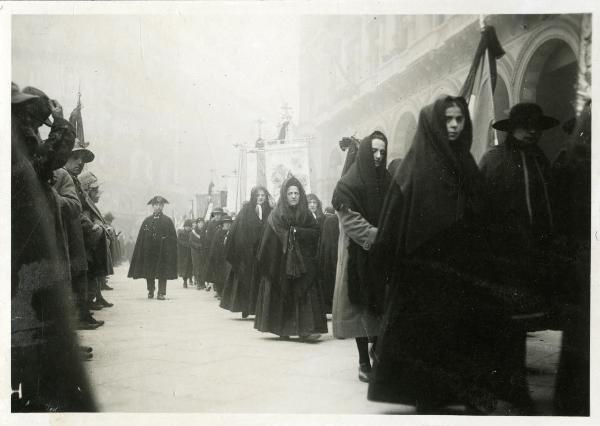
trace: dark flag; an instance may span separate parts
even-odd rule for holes
[[[82,118],[81,109],[82,107],[80,99],[81,99],[81,95],[79,92],[78,96],[78,100],[77,105],[70,115],[69,120],[74,127],[76,131],[76,136],[82,144],[85,146],[84,132]]]
[[[468,74],[466,79],[460,91],[459,96],[463,97],[469,103],[478,72],[482,69],[487,55],[487,61],[489,68],[490,81],[492,94],[495,90],[497,75],[496,61],[502,57],[505,53],[497,38],[495,30],[493,26],[483,26],[481,33],[481,38]]]

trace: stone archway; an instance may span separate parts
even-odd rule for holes
[[[561,39],[556,38],[545,41],[532,55],[524,70],[522,79],[518,88],[520,102],[535,102],[541,106],[545,114],[557,118],[562,124],[575,115],[573,104],[576,96],[577,68],[577,56],[570,44]],[[544,132],[540,145],[550,160],[553,160],[564,142],[566,135],[562,130],[561,125]]]
[[[397,158],[404,158],[412,142],[413,137],[416,132],[417,124],[415,117],[411,112],[405,112],[400,117],[396,125],[394,132],[393,137],[390,141],[390,147],[388,155],[388,162],[389,162]]]

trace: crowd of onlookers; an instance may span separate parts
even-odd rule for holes
[[[81,107],[79,103],[67,120],[60,104],[38,88],[26,87],[22,90],[12,82],[11,93],[12,190],[11,195],[12,219],[12,322],[13,388],[20,388],[18,395],[13,394],[14,409],[47,410],[47,400],[56,400],[57,409],[72,407],[88,409],[93,405],[84,390],[85,375],[77,367],[78,361],[92,359],[94,349],[76,344],[73,329],[92,330],[104,325],[104,321],[95,319],[91,311],[113,307],[104,297],[103,291],[112,290],[108,283],[108,277],[113,274],[113,267],[123,259],[122,241],[112,225],[113,214],[103,215],[97,205],[101,194],[97,177],[91,172],[83,169],[96,157],[84,141],[81,126]],[[65,376],[74,380],[62,379],[59,387],[49,377],[51,366],[63,363],[74,365]],[[48,137],[43,139],[40,130],[43,125],[49,127]],[[67,398],[61,391],[72,393],[78,397]],[[38,366],[34,369],[25,367],[33,363]]]

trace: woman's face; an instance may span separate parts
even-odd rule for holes
[[[318,204],[316,200],[314,199],[312,199],[308,201],[308,207],[311,212],[315,213],[317,212]]]
[[[203,221],[200,221],[196,222],[196,229],[198,230],[202,230],[205,224],[205,222]]]
[[[454,141],[458,139],[464,128],[465,122],[465,118],[461,109],[455,105],[446,108],[445,114],[446,126],[449,141]]]
[[[257,193],[257,199],[256,197],[257,204],[262,205],[266,199],[266,195],[265,191],[261,190],[258,190]]]
[[[374,138],[371,143],[373,156],[375,167],[381,166],[385,157],[386,153],[386,145],[384,141],[380,139]]]
[[[300,196],[299,190],[297,186],[291,185],[293,186],[288,187],[286,194],[287,201],[290,206],[295,206],[298,204]]]

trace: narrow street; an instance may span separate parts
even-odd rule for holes
[[[336,340],[329,333],[316,343],[301,343],[296,340],[282,341],[276,337],[253,330],[253,321],[221,309],[213,292],[199,291],[192,287],[184,290],[180,281],[168,281],[167,301],[147,300],[145,280],[131,280],[126,278],[128,264],[117,268],[109,283],[115,289],[104,293],[106,299],[114,303],[114,307],[95,312],[95,317],[107,322],[97,330],[80,332],[81,343],[93,347],[94,358],[86,364],[101,412],[164,412],[373,414],[382,413],[414,414],[414,407],[369,402],[366,398],[367,385],[357,380],[357,355],[354,339]],[[528,365],[530,369],[530,388],[540,414],[551,414],[552,390],[560,345],[560,333],[548,331],[532,334],[528,340]]]

